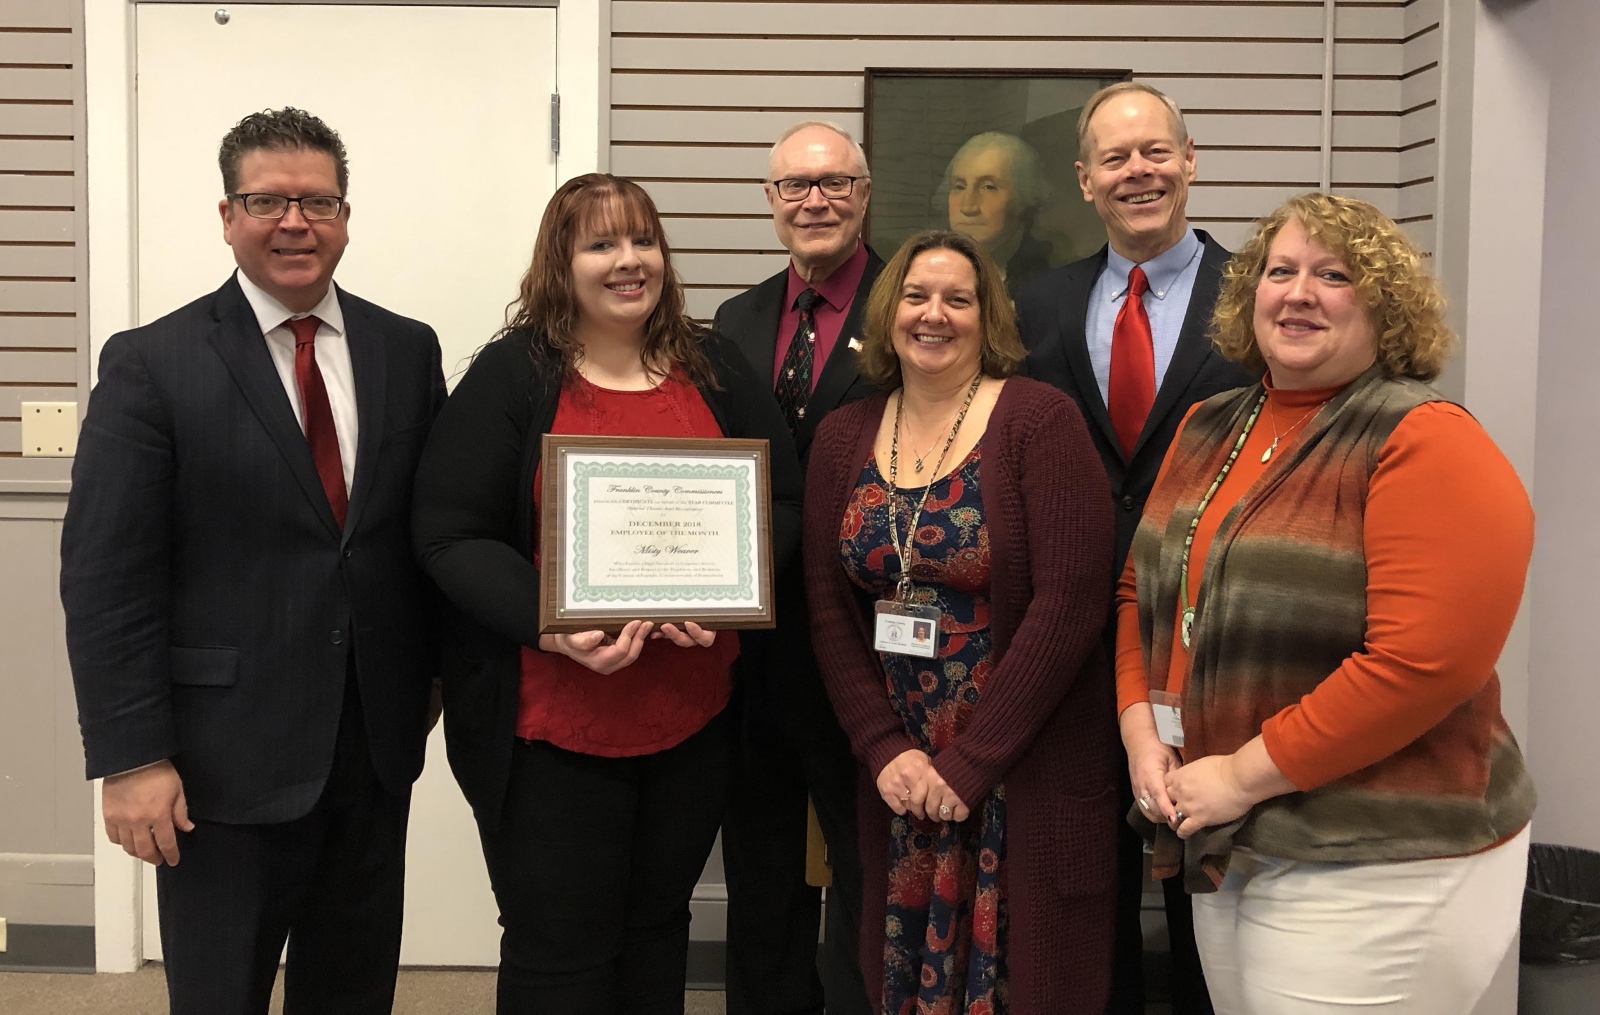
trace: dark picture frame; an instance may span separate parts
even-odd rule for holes
[[[909,237],[924,228],[953,228],[983,242],[1001,265],[1009,289],[1042,272],[1091,255],[1106,241],[1103,223],[1083,197],[1076,178],[1077,119],[1086,99],[1101,87],[1131,78],[1131,69],[978,69],[866,68],[863,142],[872,170],[872,194],[865,220],[866,237],[886,259]]]

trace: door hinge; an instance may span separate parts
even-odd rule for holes
[[[559,93],[552,93],[550,97],[550,147],[553,155],[559,155],[561,147],[561,102]]]

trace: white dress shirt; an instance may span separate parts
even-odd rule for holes
[[[334,284],[330,281],[327,293],[310,312],[294,314],[238,270],[236,277],[258,321],[269,351],[297,420],[304,432],[305,420],[295,373],[295,339],[287,321],[313,315],[321,320],[315,338],[315,357],[327,391],[335,426],[347,495],[353,483],[359,427],[351,358],[343,319]]]

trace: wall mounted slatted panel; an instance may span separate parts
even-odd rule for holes
[[[0,4],[0,485],[45,490],[68,479],[70,460],[20,458],[20,402],[33,400],[74,401],[87,394],[85,357],[87,314],[81,4],[66,0],[3,0]]]
[[[1400,117],[1403,142],[1399,170],[1399,218],[1423,251],[1431,254],[1434,248],[1439,145],[1443,0],[1413,0],[1404,11],[1401,82]]]
[[[1135,77],[1171,93],[1185,109],[1200,151],[1200,178],[1190,197],[1191,219],[1232,246],[1248,235],[1251,221],[1291,194],[1316,187],[1320,172],[1323,4],[1320,0],[1216,0],[959,3],[621,0],[612,4],[611,169],[641,181],[661,206],[696,317],[708,318],[721,301],[784,265],[759,186],[768,146],[783,128],[800,119],[830,118],[861,134],[865,67],[1132,68]],[[1393,216],[1430,215],[1414,221],[1419,241],[1431,245],[1432,165],[1429,154],[1437,120],[1437,26],[1440,0],[1339,3],[1337,8],[1334,189],[1368,199]]]

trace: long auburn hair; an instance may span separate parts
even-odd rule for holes
[[[522,333],[528,337],[534,358],[553,368],[559,366],[562,379],[572,374],[584,348],[577,334],[579,310],[573,287],[571,266],[577,239],[585,229],[651,237],[662,254],[663,272],[660,300],[645,322],[641,361],[648,372],[666,374],[675,366],[682,368],[695,383],[717,388],[716,377],[703,348],[704,330],[686,316],[684,289],[672,266],[670,249],[657,209],[648,194],[635,182],[607,174],[591,172],[568,181],[556,189],[543,214],[530,265],[521,280],[518,298],[507,305],[506,322],[500,334]]]

